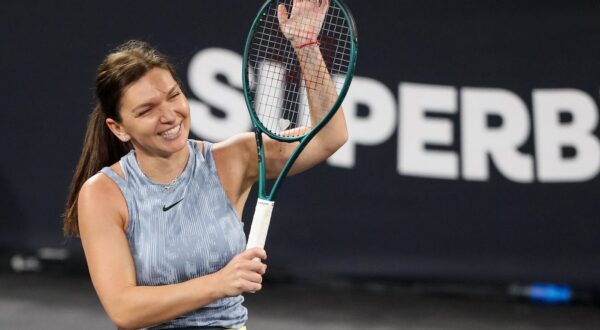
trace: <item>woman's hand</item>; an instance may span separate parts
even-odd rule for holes
[[[316,41],[322,26],[326,14],[328,9],[329,0],[293,0],[291,15],[289,15],[285,5],[281,4],[278,7],[278,18],[281,30],[285,36],[291,43],[295,47]]]
[[[220,288],[225,296],[237,296],[245,292],[257,291],[262,288],[262,275],[265,274],[267,266],[260,261],[265,260],[267,256],[265,250],[260,248],[254,248],[244,251],[236,256],[223,268],[215,274]]]

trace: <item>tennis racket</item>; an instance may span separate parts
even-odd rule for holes
[[[254,128],[257,145],[259,178],[258,183],[258,199],[248,239],[247,248],[264,247],[276,195],[282,183],[293,164],[308,143],[328,122],[340,107],[352,80],[357,54],[357,38],[354,20],[345,5],[338,0],[269,0],[262,6],[252,24],[245,46],[243,60],[243,92]],[[269,193],[267,189],[263,134],[278,141],[291,143],[299,142],[272,185]],[[308,57],[303,47],[318,47],[319,52],[313,52]]]

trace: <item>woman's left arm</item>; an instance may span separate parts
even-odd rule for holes
[[[338,93],[322,56],[317,38],[329,6],[329,0],[317,1],[295,1],[290,16],[283,4],[278,6],[278,18],[282,32],[294,47],[302,73],[307,93],[310,114],[311,126],[316,126],[329,111],[338,97]],[[347,141],[348,135],[343,109],[340,107],[331,119],[313,138],[300,155],[290,170],[290,174],[295,174],[308,169],[325,160],[341,147]],[[268,177],[276,177],[298,143],[282,143],[266,137],[264,140],[266,156]]]
[[[296,48],[306,87],[310,112],[311,126],[316,125],[328,112],[338,96],[336,89],[324,62],[318,45]],[[339,149],[348,140],[348,133],[343,110],[341,106],[327,124],[315,135],[302,152],[290,170],[289,175],[297,174],[310,168],[325,160]],[[265,148],[267,177],[276,178],[281,169],[299,143],[288,143],[277,141],[263,135],[263,140]]]
[[[329,0],[294,0],[290,16],[283,5],[278,6],[278,17],[281,29],[294,48],[299,62],[306,88],[310,113],[311,126],[316,125],[329,111],[339,96],[316,41],[329,6]],[[251,187],[258,179],[258,157],[255,138],[253,133],[243,133],[230,138],[215,145],[215,158],[219,172],[229,174],[221,176],[221,181],[230,199],[238,211],[242,209]],[[325,160],[341,147],[349,139],[343,110],[341,106],[327,124],[310,141],[294,163],[288,175],[296,174],[310,168]],[[267,178],[272,179],[277,177],[299,143],[288,143],[278,141],[262,134],[265,156],[265,166]],[[306,130],[310,128],[295,128],[292,133],[297,136],[300,130]]]

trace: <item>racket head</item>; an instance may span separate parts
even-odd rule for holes
[[[266,0],[254,20],[246,41],[243,59],[243,88],[245,100],[255,129],[264,133],[275,140],[291,142],[309,138],[327,123],[341,105],[350,85],[355,69],[358,43],[355,22],[349,10],[340,0],[329,0],[329,5],[318,38],[320,49],[329,74],[337,90],[337,97],[323,117],[311,121],[303,77],[294,48],[281,31],[277,15],[277,8],[279,4],[285,5],[289,14],[292,10],[293,0]],[[299,131],[294,128],[305,128]]]

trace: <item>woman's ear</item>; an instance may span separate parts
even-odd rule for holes
[[[115,136],[120,140],[125,143],[129,142],[131,138],[126,132],[123,126],[114,120],[110,118],[106,118],[106,124]]]

